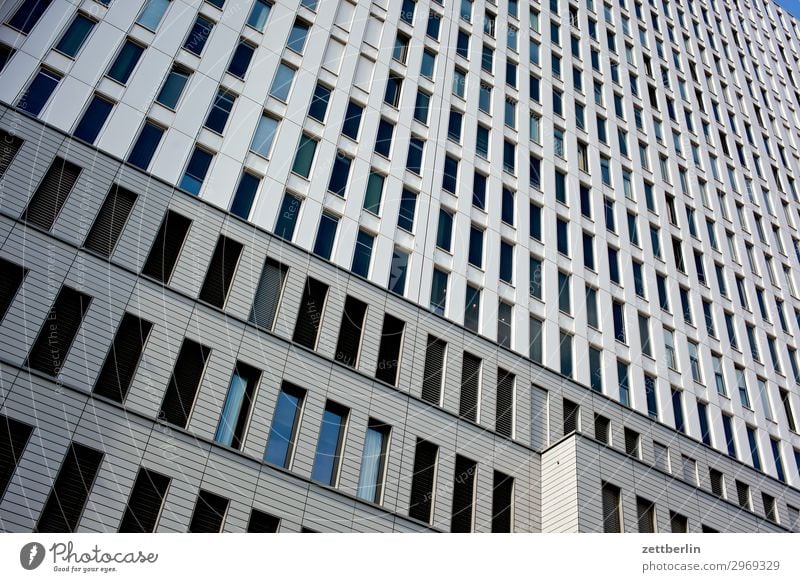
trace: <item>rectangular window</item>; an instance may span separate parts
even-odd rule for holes
[[[713,494],[721,498],[725,498],[726,496],[725,479],[723,474],[719,471],[713,468],[709,468],[709,477],[711,486],[711,490]]]
[[[95,95],[87,107],[81,119],[78,123],[73,132],[73,136],[90,144],[94,143],[103,127],[113,107],[113,103],[102,97]]]
[[[776,523],[778,522],[777,515],[778,517],[777,511],[776,502],[775,498],[765,492],[762,492],[762,501],[764,508],[765,517],[769,520]]]
[[[644,377],[645,390],[648,413],[649,416],[655,420],[658,420],[658,402],[656,384],[656,378],[647,374]]]
[[[76,182],[81,171],[80,167],[61,158],[56,158],[48,169],[30,200],[21,218],[24,221],[37,226],[45,230],[50,230],[55,222]]]
[[[220,533],[222,529],[224,520],[228,509],[229,500],[220,496],[204,490],[200,490],[194,509],[190,524],[188,530],[189,533]]]
[[[476,462],[456,454],[455,463],[455,472],[453,486],[453,493],[451,517],[451,533],[470,533],[473,529],[473,519],[477,466]]]
[[[302,199],[286,191],[284,195],[278,217],[277,217],[274,231],[275,235],[288,241],[292,240],[302,204]]]
[[[243,80],[251,62],[256,49],[252,44],[244,40],[240,40],[234,52],[228,67],[227,72],[236,77]]]
[[[375,378],[391,385],[396,385],[401,355],[405,322],[386,313],[384,316],[378,355],[378,360],[375,374]]]
[[[513,439],[514,433],[515,397],[515,375],[499,367],[497,373],[498,378],[497,385],[497,399],[496,404],[495,431],[499,434]]]
[[[606,533],[621,533],[622,531],[621,495],[620,488],[605,482],[601,486],[603,513],[603,531]]]
[[[109,398],[119,403],[124,401],[140,360],[146,342],[153,324],[128,313],[125,313],[118,327],[110,350],[107,355],[94,387],[93,393]]]
[[[426,523],[430,523],[434,500],[437,471],[438,446],[421,439],[417,439],[409,504],[409,516]]]
[[[0,278],[0,323],[14,299],[27,273],[27,269],[4,259],[0,258],[0,273],[2,273],[2,278]]]
[[[498,318],[497,340],[500,345],[511,349],[511,347],[513,332],[512,328],[513,316],[513,305],[501,300],[498,306]]]
[[[626,427],[624,429],[625,452],[629,455],[640,459],[640,435],[635,431]]]
[[[25,366],[51,376],[58,376],[85,315],[92,300],[90,296],[63,285],[59,292],[25,362]]]
[[[17,103],[16,107],[34,116],[38,116],[49,100],[56,87],[62,78],[62,74],[43,68],[41,68]]]
[[[117,185],[112,185],[91,227],[84,243],[84,247],[106,257],[111,256],[133,208],[137,198],[136,194]]]
[[[220,309],[224,307],[236,270],[243,248],[242,244],[229,238],[220,235],[213,254],[198,298]]]
[[[685,433],[685,426],[682,400],[682,391],[672,387],[671,390],[671,396],[675,426],[677,431]]]
[[[277,314],[283,287],[288,271],[287,267],[268,257],[262,270],[249,317],[249,321],[259,327],[271,331]]]
[[[493,474],[492,509],[492,522],[491,529],[492,533],[511,533],[513,521],[513,502],[514,482],[513,478],[500,472],[495,470]]]
[[[615,338],[618,341],[622,343],[626,343],[626,336],[624,314],[624,304],[617,301],[612,301],[612,310]]]
[[[311,171],[318,141],[304,133],[301,137],[297,147],[292,168],[292,172],[304,178],[308,179]]]
[[[459,415],[474,422],[477,422],[479,410],[481,374],[481,359],[467,352],[464,352],[462,361],[461,382],[461,387],[459,409]]]
[[[352,272],[363,277],[367,277],[369,273],[371,260],[371,255],[374,242],[374,236],[362,230],[359,230],[355,246],[351,267]]]
[[[570,278],[569,274],[559,271],[558,276],[559,302],[559,310],[564,313],[571,314],[571,301]]]
[[[444,376],[445,361],[447,349],[447,343],[428,334],[423,376],[421,398],[426,401],[439,406],[441,405]]]
[[[757,438],[756,429],[748,425],[746,429],[751,456],[752,463],[755,469],[762,470],[762,468]]]
[[[188,421],[210,353],[210,349],[191,340],[184,339],[172,373],[168,387],[163,400],[159,414],[159,419],[183,428],[187,426]]]
[[[251,512],[246,531],[248,533],[277,533],[280,523],[280,519],[276,517],[261,511],[254,509]]]
[[[620,403],[626,406],[630,406],[630,402],[629,371],[629,365],[626,363],[619,360],[617,362],[617,371],[618,379],[619,397]]]
[[[401,195],[397,226],[402,229],[412,233],[414,229],[414,221],[417,198],[417,194],[407,188],[403,188]]]
[[[127,83],[141,56],[145,49],[141,46],[128,39],[123,46],[108,71],[107,76],[116,81],[124,85]]]
[[[594,435],[595,439],[604,444],[609,445],[611,432],[610,421],[608,418],[595,413],[594,416],[594,422],[595,430]]]
[[[637,517],[639,533],[656,533],[656,522],[655,507],[653,503],[641,497],[637,497]]]
[[[299,54],[302,54],[309,31],[310,25],[300,19],[296,19],[293,25],[288,38],[286,46],[291,50]]]
[[[282,102],[286,102],[288,98],[293,82],[296,69],[282,62],[278,67],[270,89],[270,95]]]
[[[779,389],[780,395],[781,400],[784,408],[784,412],[786,417],[788,426],[792,432],[797,432],[796,425],[791,403],[791,399],[790,392],[783,389]]]
[[[391,427],[374,419],[369,418],[363,451],[357,491],[357,497],[378,504],[382,502],[383,491],[384,487],[388,448]]]
[[[333,250],[339,218],[325,211],[321,215],[313,250],[314,254],[329,260]]]
[[[214,439],[217,443],[237,449],[241,449],[243,443],[251,409],[261,372],[253,367],[238,361],[231,379]]]
[[[568,257],[569,255],[569,236],[568,232],[569,222],[557,217],[556,222],[557,248],[558,252]]]
[[[6,416],[0,414],[0,498],[1,500],[11,480],[33,430],[33,427]]]
[[[292,341],[312,350],[316,349],[317,342],[328,291],[328,285],[310,277],[307,277],[295,325]]]
[[[484,231],[473,225],[470,229],[469,243],[468,258],[469,264],[473,265],[478,268],[482,268],[483,260],[483,239]]]
[[[349,367],[353,368],[357,367],[367,308],[367,304],[351,296],[346,297],[336,348],[335,360]]]
[[[171,109],[175,109],[182,93],[188,82],[191,72],[179,66],[175,65],[168,74],[164,82],[156,99],[157,102]]]
[[[543,363],[543,322],[539,319],[533,316],[529,317],[529,340],[530,344],[529,351],[529,357],[535,362],[541,364]]]
[[[212,154],[196,146],[193,151],[179,185],[180,188],[196,196],[199,195],[200,190],[204,181],[210,165],[213,158]]]
[[[277,130],[279,125],[279,121],[268,114],[264,113],[260,119],[250,145],[250,151],[266,158],[270,157],[271,150]]]
[[[640,340],[641,348],[643,354],[652,357],[652,350],[650,338],[650,326],[649,317],[648,317],[640,313],[638,315],[638,321]]]
[[[184,40],[183,48],[196,56],[200,56],[214,26],[214,22],[202,15],[198,15],[187,38]]]
[[[264,0],[255,0],[248,17],[247,21],[247,25],[259,31],[263,31],[272,7],[271,3]]]
[[[142,127],[138,136],[127,158],[127,162],[140,169],[147,170],[162,138],[165,130],[160,126],[148,120],[147,119]]]
[[[34,533],[72,533],[76,530],[102,461],[103,453],[89,447],[74,442],[69,445],[63,461],[46,502],[34,529]]]
[[[733,458],[737,458],[735,440],[733,432],[733,421],[732,417],[726,414],[722,414],[722,422],[727,448],[728,455]]]
[[[154,532],[159,518],[171,479],[154,471],[141,467],[138,473],[126,505],[125,511],[118,529],[118,533],[150,533]]]
[[[424,141],[416,137],[412,136],[409,141],[409,145],[406,164],[406,169],[417,175],[421,175],[423,163],[424,147]]]
[[[351,101],[348,104],[342,129],[342,134],[354,140],[357,140],[360,127],[361,116],[364,110],[364,107]]]
[[[408,269],[409,253],[395,247],[392,256],[390,268],[388,287],[390,291],[399,295],[403,295],[405,291],[407,273]]]
[[[338,152],[334,160],[328,187],[329,191],[341,197],[345,197],[350,171],[352,164],[352,159],[342,152]]]
[[[284,380],[281,390],[278,395],[264,457],[264,461],[284,468],[289,468],[291,463],[306,391]]]
[[[231,203],[230,212],[235,215],[246,220],[248,219],[260,181],[258,177],[250,173],[245,171],[241,176],[235,193]]]
[[[597,302],[597,291],[594,287],[585,286],[586,296],[586,304],[587,324],[594,329],[599,329],[599,314]]]
[[[169,283],[191,224],[191,220],[169,209],[165,215],[142,270],[142,274],[153,278],[165,284]]]
[[[349,414],[348,409],[332,401],[327,401],[323,414],[311,478],[315,481],[334,487],[338,484],[339,471]]]
[[[363,208],[369,212],[376,215],[380,215],[381,202],[382,198],[382,193],[386,177],[374,171],[371,171],[367,181],[367,185],[364,197]]]
[[[468,284],[467,283],[466,292],[465,310],[464,321],[464,327],[479,334],[480,320],[481,289]]]
[[[434,267],[433,272],[431,287],[430,309],[435,313],[443,316],[445,312],[447,299],[448,273]]]

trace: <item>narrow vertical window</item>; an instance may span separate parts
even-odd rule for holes
[[[300,211],[302,204],[302,199],[286,191],[283,198],[274,230],[275,235],[287,241],[292,241]]]
[[[87,107],[81,119],[78,123],[73,132],[73,136],[90,144],[94,143],[103,127],[113,107],[113,103],[102,97],[95,95]]]
[[[182,93],[192,72],[175,64],[168,74],[157,96],[156,101],[168,108],[175,109]]]
[[[120,404],[124,401],[137,368],[146,342],[153,324],[129,313],[125,313],[117,330],[112,344],[94,387],[93,393],[112,399]]]
[[[229,500],[220,496],[204,490],[200,490],[194,509],[190,524],[188,530],[189,533],[220,533],[222,529],[223,523],[228,510]]]
[[[228,67],[227,72],[236,77],[243,79],[249,67],[256,49],[252,44],[244,40],[240,40],[234,52]]]
[[[213,28],[214,24],[211,20],[199,14],[183,44],[183,48],[196,56],[200,56]]]
[[[422,399],[437,406],[441,405],[444,376],[445,362],[447,350],[447,343],[431,335],[428,335],[422,384],[422,390],[421,395]]]
[[[356,241],[351,267],[352,272],[363,277],[368,277],[370,268],[372,251],[375,237],[363,230],[359,230]]]
[[[473,516],[477,467],[476,462],[456,454],[455,465],[455,473],[453,487],[451,518],[451,533],[467,533],[473,531]]]
[[[217,443],[237,449],[241,449],[244,439],[255,393],[261,372],[253,367],[238,361],[232,376],[229,385],[223,408],[214,439]]]
[[[422,439],[417,439],[415,454],[409,506],[409,516],[426,523],[430,523],[434,500],[437,471],[438,446]]]
[[[280,392],[279,392],[265,453],[264,460],[269,463],[286,468],[290,466],[294,449],[295,441],[299,426],[305,394],[304,390],[285,381]]]
[[[374,419],[370,418],[368,424],[364,447],[357,491],[358,497],[377,504],[382,503],[383,488],[385,477],[386,463],[389,439],[391,427]]]
[[[621,496],[620,488],[608,483],[603,483],[601,489],[602,495],[603,527],[605,533],[622,533]]]
[[[220,309],[224,307],[236,270],[243,248],[243,244],[224,236],[220,236],[218,240],[213,254],[198,298]]]
[[[184,339],[177,357],[164,398],[161,405],[158,419],[181,428],[186,428],[191,411],[193,407],[210,353],[211,349],[187,338]]]
[[[129,39],[127,39],[108,71],[107,76],[123,85],[127,84],[130,77],[145,49],[140,45]]]
[[[2,499],[11,480],[33,430],[33,427],[6,416],[0,414],[0,499]]]
[[[27,269],[4,259],[0,258],[0,321],[1,323],[7,311],[14,299],[27,273]]]
[[[147,170],[158,147],[165,131],[163,128],[148,120],[144,124],[127,158],[127,162],[140,169]]]
[[[156,31],[166,11],[170,4],[170,0],[148,0],[136,21],[140,25],[153,32]]]
[[[326,211],[322,213],[320,219],[313,249],[313,253],[329,261],[333,251],[339,221],[338,217]]]
[[[341,458],[344,445],[346,429],[349,413],[348,409],[332,401],[328,401],[324,409],[311,478],[315,481],[334,487],[337,485]]]
[[[24,34],[28,34],[34,27],[52,2],[52,0],[24,0],[18,7],[11,17],[7,22],[8,25]]]
[[[170,478],[148,469],[140,468],[127,502],[124,514],[118,529],[118,533],[150,533],[154,532],[160,515],[170,482]]]
[[[264,0],[256,0],[253,5],[249,14],[247,21],[247,25],[259,31],[263,31],[272,7],[271,3]]]
[[[481,289],[475,287],[470,284],[467,284],[466,289],[466,295],[464,321],[464,325],[467,329],[478,333],[480,326],[480,315],[481,293]]]
[[[24,93],[17,102],[16,107],[34,116],[38,116],[44,108],[62,77],[60,73],[43,68],[41,68],[28,86]]]
[[[514,481],[513,477],[504,474],[496,470],[493,473],[492,508],[492,512],[491,533],[511,533],[513,528],[513,509]]]
[[[354,369],[358,363],[365,318],[367,310],[367,304],[351,296],[346,297],[334,360]]]
[[[170,280],[191,224],[191,220],[176,212],[168,210],[161,224],[142,270],[142,274],[149,276],[167,285]]]
[[[196,196],[199,194],[210,165],[213,158],[212,154],[198,147],[195,147],[179,184],[180,188]]]
[[[495,427],[495,431],[499,434],[513,439],[514,433],[515,395],[515,375],[499,367],[497,373],[498,378],[497,387]]]
[[[656,533],[656,520],[655,507],[653,503],[641,497],[637,497],[637,511],[638,529],[640,533]]]
[[[392,385],[396,385],[399,366],[401,356],[402,344],[405,322],[385,313],[383,324],[378,355],[378,360],[375,375],[376,379],[380,380]]]
[[[111,256],[137,199],[137,195],[130,191],[117,185],[113,185],[98,213],[84,243],[84,247],[107,257]]]
[[[315,350],[329,286],[308,276],[303,292],[293,334],[293,341],[307,348]]]
[[[395,247],[392,256],[390,268],[388,287],[390,291],[399,295],[403,295],[405,291],[409,257],[409,253]]]
[[[245,171],[241,176],[235,193],[230,206],[230,212],[235,215],[246,220],[248,220],[260,182],[259,178],[250,173]]]
[[[462,361],[461,382],[461,387],[459,407],[459,415],[474,422],[477,422],[479,409],[481,372],[481,359],[467,352],[464,352]]]
[[[21,218],[22,220],[35,225],[45,230],[50,230],[58,217],[80,174],[82,168],[61,158],[56,158],[48,169],[30,200]]]

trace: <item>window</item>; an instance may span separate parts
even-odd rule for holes
[[[558,217],[556,220],[557,248],[558,252],[566,256],[569,256],[569,251],[568,222]]]
[[[363,277],[368,277],[370,266],[372,249],[375,237],[363,230],[359,230],[356,241],[351,267],[352,272]]]
[[[656,520],[655,507],[653,503],[643,498],[637,496],[636,500],[637,504],[637,513],[638,529],[640,533],[656,533]]]
[[[580,430],[580,409],[579,405],[567,399],[563,399],[563,434],[567,435],[579,430]]]
[[[380,209],[382,196],[382,192],[386,177],[373,171],[371,171],[368,178],[363,204],[363,208],[369,212],[376,215],[380,215]]]
[[[583,232],[582,236],[583,242],[583,246],[584,266],[589,269],[595,271],[594,245],[594,236],[586,232]]]
[[[385,478],[387,455],[390,432],[390,427],[370,417],[368,424],[363,452],[357,491],[358,497],[377,504],[382,502],[383,489]]]
[[[409,141],[409,145],[407,157],[406,168],[414,174],[421,175],[424,147],[424,141],[416,137],[412,136]]]
[[[690,340],[687,344],[689,353],[690,365],[692,377],[695,382],[703,383],[698,350],[698,344]]]
[[[154,471],[141,467],[138,473],[125,507],[125,511],[118,529],[118,533],[150,533],[154,532],[160,515],[171,479]]]
[[[452,492],[451,533],[467,533],[473,531],[473,507],[475,494],[477,463],[460,455],[456,455],[455,462],[455,472]]]
[[[613,200],[604,197],[604,206],[605,214],[604,212],[605,219],[606,229],[612,232],[616,232],[615,223],[614,204]]]
[[[671,396],[675,426],[677,431],[685,433],[685,428],[682,399],[682,391],[672,387],[671,390]]]
[[[529,357],[534,361],[540,364],[543,362],[543,321],[533,316],[529,317]]]
[[[243,248],[243,244],[224,236],[219,236],[217,243],[198,298],[220,309],[224,307]]]
[[[165,215],[142,270],[142,274],[153,278],[164,284],[169,284],[173,272],[191,224],[191,220],[169,209]]]
[[[199,14],[182,47],[196,56],[200,56],[213,28],[214,24],[211,20]]]
[[[501,368],[498,368],[497,375],[497,397],[495,414],[495,431],[499,434],[513,439],[514,433],[515,395],[515,375]]]
[[[142,127],[138,137],[133,146],[126,161],[134,166],[146,171],[150,164],[164,133],[164,129],[160,126],[148,120],[147,119]]]
[[[469,264],[473,265],[478,268],[482,268],[483,256],[483,237],[484,231],[473,225],[470,229],[469,245],[468,258]]]
[[[311,172],[318,141],[304,133],[302,134],[298,144],[292,168],[292,172],[304,178],[308,179]]]
[[[448,274],[434,267],[431,288],[430,310],[442,317],[445,313],[447,297]]]
[[[542,241],[541,216],[541,207],[532,203],[529,206],[529,221],[530,237],[536,240]]]
[[[515,174],[516,162],[516,148],[515,144],[507,140],[504,140],[503,155],[503,170],[511,174]]]
[[[392,257],[389,278],[388,289],[396,294],[403,295],[405,291],[406,278],[408,267],[409,253],[395,247]]]
[[[231,378],[214,439],[217,443],[237,449],[242,449],[245,433],[261,372],[253,367],[241,362],[237,362]]]
[[[481,375],[481,359],[467,352],[464,352],[462,361],[461,380],[461,387],[459,407],[459,415],[462,417],[477,423],[479,410]]]
[[[599,316],[597,302],[597,291],[594,287],[585,286],[586,294],[586,302],[587,324],[595,329],[599,329]]]
[[[514,245],[511,244],[501,240],[500,247],[500,272],[499,279],[513,285],[513,268],[514,262],[513,258],[514,250]]]
[[[717,496],[721,498],[725,498],[726,496],[725,479],[723,474],[719,471],[711,467],[709,471],[709,476],[711,487],[712,493]]]
[[[81,13],[78,13],[60,39],[54,49],[70,57],[75,58],[91,32],[96,22]],[[149,4],[157,4],[162,3],[168,6],[168,0],[150,0]],[[139,18],[139,23],[142,24],[142,18],[149,8],[149,5]],[[156,21],[155,26],[158,26]]]
[[[272,7],[271,3],[264,0],[255,0],[248,17],[247,21],[247,25],[259,31],[263,31]]]
[[[640,459],[640,434],[629,428],[625,427],[624,430],[625,452],[629,455]]]
[[[617,369],[619,393],[619,399],[622,404],[626,406],[630,406],[630,391],[628,373],[629,375],[629,365],[626,363],[619,360],[617,362]]]
[[[400,100],[403,78],[400,76],[390,71],[384,96],[384,102],[393,107],[398,108]]]
[[[206,363],[210,355],[211,349],[189,339],[184,339],[173,369],[167,389],[158,415],[159,419],[182,428],[186,427],[203,375]]]
[[[234,94],[220,87],[205,122],[205,127],[219,134],[223,133],[236,98]]]
[[[512,530],[513,516],[513,502],[514,482],[513,478],[500,472],[495,470],[493,474],[492,515],[492,520],[491,529],[492,533],[510,533]]]
[[[14,299],[26,275],[28,270],[7,260],[0,258],[0,271],[4,276],[0,282],[0,323]],[[0,498],[2,495],[2,488],[0,488]]]
[[[608,252],[609,277],[612,282],[621,285],[619,263],[618,250],[609,246],[607,250]]]
[[[247,172],[242,172],[237,188],[231,203],[230,212],[235,215],[247,220],[249,217],[257,190],[260,182],[259,178]]]
[[[645,355],[652,357],[652,349],[650,339],[650,328],[649,317],[648,317],[640,313],[638,315],[638,321],[640,340],[642,352]]]
[[[645,379],[645,389],[648,414],[652,419],[658,420],[658,406],[656,388],[656,378],[649,375],[645,374],[644,381]]]
[[[558,275],[559,303],[559,310],[566,314],[571,314],[571,302],[570,279],[570,275],[559,270]]]
[[[125,43],[107,72],[107,76],[124,85],[127,83],[145,48],[128,39]]]
[[[404,187],[401,196],[397,226],[400,228],[409,232],[413,232],[415,212],[417,198],[417,194]]]
[[[743,368],[736,367],[737,383],[740,401],[743,406],[747,408],[751,408],[750,404],[749,395],[749,391],[747,386],[746,379]]]
[[[315,481],[335,487],[338,481],[339,471],[349,413],[348,409],[332,401],[327,401],[323,414],[311,478]]]
[[[530,260],[529,277],[530,281],[529,286],[529,294],[536,299],[542,299],[543,271],[542,261],[538,258],[531,256]]]
[[[603,482],[601,487],[603,515],[603,529],[605,533],[621,533],[622,529],[621,494],[619,487]]]
[[[157,102],[171,109],[175,109],[179,99],[189,79],[191,72],[176,65],[169,71],[156,99]]]
[[[733,421],[731,416],[723,413],[722,416],[722,421],[725,438],[727,446],[727,454],[733,458],[737,458],[736,451],[736,446],[733,433]]]
[[[469,284],[467,284],[465,307],[464,324],[465,328],[478,333],[480,325],[480,309],[481,289],[475,287]]]
[[[284,63],[280,63],[277,70],[270,89],[270,95],[280,101],[285,102],[287,101],[292,85],[296,69]],[[344,122],[347,123],[347,118]]]
[[[505,223],[512,226],[514,225],[515,205],[515,193],[511,190],[505,187],[502,189],[501,210],[501,220]]]
[[[84,243],[84,247],[109,258],[113,252],[138,196],[132,192],[117,185],[112,185],[91,227]]]
[[[353,160],[341,151],[337,153],[334,160],[328,187],[329,191],[341,197],[345,197],[347,185],[349,178],[350,170]]]
[[[267,444],[264,456],[264,461],[284,468],[289,468],[291,464],[306,391],[284,380],[281,390],[278,395]]]
[[[204,490],[200,490],[194,509],[190,524],[188,530],[189,533],[220,533],[223,525],[224,519],[228,509],[229,501],[228,499]]]
[[[430,94],[418,88],[416,99],[414,113],[414,119],[426,125],[428,124],[430,100],[431,98]]]
[[[308,114],[308,116],[321,122],[324,123],[325,117],[331,94],[331,90],[327,87],[319,83],[318,83],[315,88]]]
[[[91,297],[64,285],[59,292],[25,362],[26,366],[50,376],[58,376],[91,302]]]
[[[357,140],[360,126],[361,117],[364,109],[362,106],[350,101],[346,111],[344,123],[342,129],[342,134],[354,140]]]
[[[227,72],[236,77],[243,79],[248,69],[255,51],[255,47],[247,41],[240,40],[234,52],[231,60],[228,66]]]
[[[449,252],[451,249],[453,216],[451,212],[440,206],[439,214],[436,246],[442,249]]]
[[[791,403],[791,399],[790,392],[781,388],[779,391],[781,400],[784,408],[784,412],[786,417],[788,426],[792,432],[797,432],[797,426],[795,421]]]
[[[151,323],[130,314],[125,313],[118,327],[110,350],[107,355],[94,387],[93,393],[109,398],[119,403],[124,401],[141,357],[146,342],[152,327]]]
[[[313,249],[314,254],[329,260],[333,250],[339,218],[327,212],[323,212],[321,216]]]
[[[68,447],[63,461],[43,509],[34,529],[34,533],[72,533],[76,530],[103,458],[103,453],[72,441]]]
[[[277,313],[283,287],[288,271],[287,267],[267,257],[261,273],[248,320],[257,326],[272,331]]]
[[[62,78],[62,74],[43,68],[41,68],[17,103],[16,107],[34,116],[38,116],[47,103],[56,87]]]
[[[765,517],[769,520],[776,523],[778,522],[778,516],[776,502],[775,498],[765,492],[762,492],[762,502],[764,507]]]
[[[500,301],[498,307],[498,317],[497,340],[500,345],[511,349],[512,337],[513,333],[512,328],[513,316],[513,309],[512,305],[503,301]]]
[[[301,299],[292,339],[292,341],[312,350],[316,349],[317,342],[329,286],[309,276],[306,281]]]
[[[378,355],[378,360],[375,374],[375,378],[391,385],[396,385],[399,368],[401,353],[403,336],[405,323],[392,315],[386,314],[384,316]]]
[[[277,533],[280,523],[280,519],[276,517],[256,509],[252,509],[246,531],[248,533]]]
[[[624,304],[617,301],[612,301],[612,311],[615,335],[615,339],[622,343],[626,343],[626,337],[624,315]]]
[[[345,302],[336,348],[335,360],[353,369],[357,366],[367,309],[367,304],[348,295]]]
[[[746,428],[753,466],[758,470],[761,470],[761,462],[756,433],[756,429],[748,425]]]
[[[287,191],[284,195],[279,213],[274,230],[275,235],[285,240],[291,241],[294,234],[295,228],[302,204],[302,200]]]
[[[6,416],[0,414],[0,452],[2,460],[0,463],[0,499],[2,498],[18,464],[21,458],[27,443],[33,430],[33,427]]]
[[[434,499],[437,471],[438,446],[421,439],[417,439],[409,504],[409,516],[426,523],[430,522]]]
[[[293,25],[288,38],[286,46],[291,50],[302,55],[305,43],[309,33],[310,25],[300,19],[296,19]]]

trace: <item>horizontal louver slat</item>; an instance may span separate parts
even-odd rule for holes
[[[511,373],[499,368],[498,375],[496,413],[496,432],[507,437],[511,437],[513,432],[513,414],[514,386],[515,376]]]
[[[287,267],[271,259],[267,259],[262,271],[250,314],[249,321],[262,328],[271,331],[273,327],[278,309],[283,285],[288,271]]]

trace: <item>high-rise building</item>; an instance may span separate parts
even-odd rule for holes
[[[765,0],[117,0],[13,0],[0,4],[0,529],[7,531],[800,531],[800,295],[800,149],[800,24]]]

